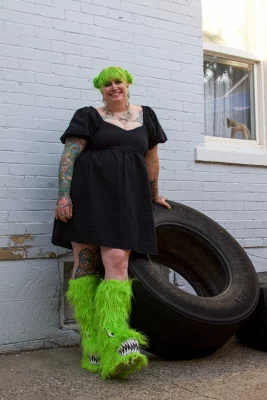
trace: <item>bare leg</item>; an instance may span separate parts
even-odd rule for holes
[[[76,279],[83,276],[94,274],[96,273],[97,254],[99,246],[83,244],[72,242],[73,251],[74,257],[74,265],[72,273],[72,279]]]
[[[124,281],[128,279],[128,267],[129,257],[132,250],[117,249],[100,246],[102,259],[105,269],[105,280],[109,280],[112,279],[117,280]]]

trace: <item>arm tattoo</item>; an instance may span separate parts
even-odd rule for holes
[[[157,179],[154,179],[149,181],[150,187],[151,192],[152,200],[154,200],[158,198],[158,183]]]
[[[69,196],[70,192],[71,183],[73,174],[74,162],[77,157],[84,149],[86,145],[87,141],[83,139],[71,137],[67,139],[65,145],[64,149],[59,166],[59,171],[58,175],[59,179],[59,197],[62,198]]]

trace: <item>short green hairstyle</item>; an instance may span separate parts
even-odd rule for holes
[[[126,85],[126,83],[131,84],[133,83],[133,78],[131,74],[126,70],[125,70],[120,67],[114,67],[110,66],[112,67],[108,67],[101,71],[99,75],[95,77],[93,81],[94,87],[100,90],[110,81],[113,80],[122,80]]]

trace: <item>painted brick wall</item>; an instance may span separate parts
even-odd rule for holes
[[[194,147],[204,141],[201,10],[201,0],[177,0],[173,1],[153,0],[112,0],[0,0],[0,77],[1,81],[0,106],[0,204],[0,243],[2,258],[19,259],[0,262],[1,271],[9,269],[23,277],[29,261],[20,259],[33,258],[35,267],[41,274],[42,284],[38,280],[35,288],[21,289],[21,298],[8,294],[0,300],[0,312],[7,322],[7,331],[0,335],[0,345],[6,346],[10,343],[35,342],[56,336],[57,324],[53,309],[58,306],[57,294],[49,295],[43,290],[46,280],[44,271],[45,266],[58,261],[45,258],[58,256],[63,251],[49,244],[57,189],[57,172],[62,146],[58,141],[75,110],[86,105],[101,106],[101,95],[93,88],[92,80],[99,71],[109,65],[121,65],[130,70],[136,79],[131,91],[131,102],[150,106],[155,109],[170,141],[160,147],[159,154],[161,161],[160,188],[170,199],[187,204],[205,213],[219,222],[256,256],[258,269],[266,268],[265,259],[260,257],[266,257],[267,235],[267,192],[266,169],[226,165],[198,164],[194,163]],[[11,315],[24,315],[19,311],[14,314],[19,302],[32,302],[32,307],[44,316],[50,306],[54,320],[50,323],[52,330],[43,331],[38,328],[35,335],[17,334],[17,329],[23,325],[23,321],[12,322]],[[10,275],[4,285],[14,284]],[[28,315],[27,323],[34,323]]]
[[[51,224],[57,191],[57,170],[62,147],[58,139],[76,109],[88,104],[99,105],[102,97],[93,87],[92,80],[101,69],[109,65],[122,65],[130,70],[137,82],[132,88],[132,102],[149,105],[155,108],[169,137],[169,142],[159,151],[162,161],[161,188],[167,191],[174,188],[170,198],[177,198],[180,189],[187,191],[188,182],[178,182],[178,171],[188,171],[195,167],[193,163],[193,150],[196,143],[202,141],[203,125],[201,17],[200,1],[189,1],[185,0],[170,2],[155,0],[146,1],[144,6],[142,1],[104,0],[87,1],[63,0],[3,0],[0,26],[1,58],[1,100],[3,104],[0,111],[1,137],[1,162],[0,166],[1,202],[0,222],[1,246],[10,249],[18,258],[40,257],[58,255],[61,249],[50,246]],[[196,190],[203,184],[196,181]]]

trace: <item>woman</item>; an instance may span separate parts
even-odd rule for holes
[[[132,295],[131,282],[128,278],[128,260],[132,250],[140,253],[157,254],[157,248],[151,200],[170,209],[165,197],[159,195],[158,186],[159,162],[157,152],[157,144],[166,142],[167,138],[153,110],[146,106],[133,105],[129,103],[129,85],[134,82],[129,72],[118,67],[110,67],[103,70],[94,80],[94,86],[102,93],[104,106],[99,108],[85,107],[76,111],[61,140],[65,145],[59,168],[59,192],[55,213],[56,217],[54,225],[52,242],[57,245],[72,249],[74,254],[74,267],[67,295],[75,310],[75,316],[81,327],[82,347],[82,367],[93,372],[100,372],[102,379],[111,378],[123,378],[147,365],[147,358],[140,353],[139,346],[147,346],[147,340],[144,335],[130,328],[128,324]],[[105,279],[101,280],[96,269],[97,254],[99,247],[105,269]]]

